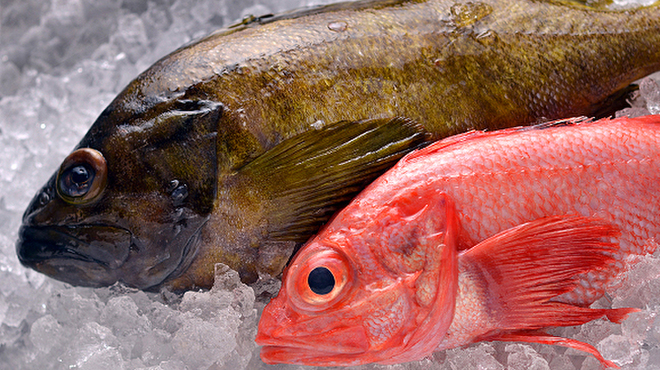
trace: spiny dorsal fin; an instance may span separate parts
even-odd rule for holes
[[[269,218],[269,239],[304,242],[341,207],[378,176],[391,167],[404,155],[427,141],[429,137],[421,126],[409,119],[395,118],[391,119],[372,119],[353,122],[343,121],[315,130],[308,131],[284,141],[239,170],[240,174],[260,181],[263,188],[269,193],[272,200]]]
[[[517,132],[536,130],[540,130],[557,127],[566,126],[577,124],[586,124],[594,121],[590,118],[586,117],[575,117],[545,122],[530,126],[517,126],[493,131],[481,130],[475,130],[462,133],[451,136],[435,142],[432,144],[405,157],[401,162],[404,163],[421,157],[425,157],[441,151],[448,150],[447,148],[467,142],[476,140],[489,139],[497,137],[505,137]]]

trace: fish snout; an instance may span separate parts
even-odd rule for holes
[[[315,317],[297,313],[289,310],[283,302],[287,300],[279,296],[271,301],[262,314],[259,324],[256,339],[256,343],[262,347],[261,356],[266,363],[291,363],[291,358],[301,358],[301,364],[333,365],[333,357],[339,355],[346,356],[363,354],[369,350],[370,344],[366,331],[359,318],[340,320],[329,320],[323,316]]]
[[[55,182],[55,175],[53,175],[49,181],[37,192],[30,202],[22,217],[23,225],[31,226],[45,223],[54,218],[50,209],[49,210],[51,204],[57,198],[56,191],[54,186]],[[49,213],[44,215],[43,213]]]

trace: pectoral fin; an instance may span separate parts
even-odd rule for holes
[[[593,309],[562,302],[557,298],[579,285],[578,275],[592,271],[615,271],[614,262],[619,246],[608,241],[619,233],[614,226],[593,218],[561,216],[544,218],[514,227],[485,240],[459,256],[460,269],[478,283],[485,295],[491,322],[496,322],[497,326],[480,336],[475,341],[486,340],[523,341],[562,345],[591,353],[606,366],[612,366],[592,346],[574,340],[554,337],[546,334],[535,334],[537,330],[550,327],[579,325],[603,317],[618,323],[636,309],[627,308],[611,309]]]
[[[311,130],[286,140],[240,169],[238,174],[252,180],[271,201],[267,210],[268,230],[268,240],[304,242],[341,207],[351,199],[369,183],[396,163],[400,158],[426,141],[428,136],[421,126],[410,120],[402,118],[388,119],[373,119],[354,122],[343,121],[315,130]]]

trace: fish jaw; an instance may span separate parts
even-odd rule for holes
[[[22,226],[19,232],[19,241],[17,245],[17,254],[21,263],[38,271],[42,271],[49,275],[61,275],[65,277],[63,281],[76,285],[80,285],[96,287],[109,285],[115,282],[117,278],[114,272],[124,264],[128,258],[132,238],[129,231],[123,228],[93,225],[39,227],[31,226]]]
[[[347,361],[351,364],[356,365],[363,363],[360,358],[369,348],[369,342],[364,327],[354,320],[344,321],[342,327],[338,327],[325,331],[315,331],[305,330],[306,334],[302,335],[283,335],[281,328],[281,323],[275,324],[278,320],[265,314],[260,321],[256,342],[263,346],[261,350],[261,357],[263,361],[270,364],[283,363],[289,363],[320,366],[335,366]],[[304,330],[307,323],[310,327],[316,327],[318,323],[307,322],[297,326]],[[344,359],[338,362],[338,357]],[[276,309],[270,312],[280,311]]]
[[[381,285],[378,290],[367,289],[349,299],[362,303],[345,307],[328,313],[312,313],[298,310],[283,291],[269,303],[260,320],[256,340],[257,344],[262,345],[261,357],[264,362],[272,364],[285,363],[318,366],[336,366],[359,365],[387,360],[404,348],[410,336],[406,334],[414,331],[416,322],[414,308],[409,303],[413,299],[408,293],[415,277],[411,276],[407,281],[392,282],[385,290]]]
[[[159,285],[171,275],[187,268],[195,254],[201,229],[207,219],[186,211],[181,215],[187,222],[186,226],[177,229],[164,222],[143,222],[141,227],[131,227],[131,220],[115,223],[112,218],[106,220],[91,218],[91,222],[64,224],[44,222],[38,217],[36,221],[33,215],[26,215],[16,246],[16,252],[21,263],[55,279],[79,286],[100,287],[122,282],[130,286],[142,289],[148,289]]]

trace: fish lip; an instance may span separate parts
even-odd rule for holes
[[[367,348],[355,346],[346,346],[338,347],[332,351],[327,351],[319,349],[318,345],[311,341],[306,341],[304,337],[294,341],[292,340],[285,342],[281,340],[267,339],[257,337],[256,343],[264,348],[277,349],[289,352],[297,352],[301,351],[310,355],[316,353],[327,355],[340,354],[357,354],[364,353]]]
[[[288,336],[280,336],[274,337],[259,330],[254,341],[261,346],[263,351],[286,352],[292,354],[299,354],[305,358],[322,357],[337,355],[351,355],[362,354],[368,350],[368,341],[362,328],[357,327],[340,329],[333,337],[340,336],[343,334],[363,339],[353,343],[346,341],[342,341],[340,345],[332,346],[332,350],[327,350],[320,346],[315,339],[321,333],[317,333],[313,335],[296,337]]]
[[[348,352],[339,350],[335,351],[329,351],[321,350],[312,346],[299,346],[293,347],[285,345],[263,345],[260,351],[260,357],[265,363],[272,364],[283,363],[304,365],[311,366],[339,366],[360,365],[366,362],[359,357],[366,352],[365,350]]]
[[[130,233],[128,230],[118,227],[96,224],[86,224],[82,225],[60,226],[35,226],[23,225],[19,231],[19,237],[16,247],[16,252],[20,262],[25,266],[35,268],[41,263],[54,259],[71,259],[87,263],[92,263],[97,264],[107,269],[112,269],[118,267],[107,261],[102,260],[78,251],[73,247],[90,247],[90,244],[71,235],[70,231],[78,227],[103,227],[112,229],[122,233]]]

